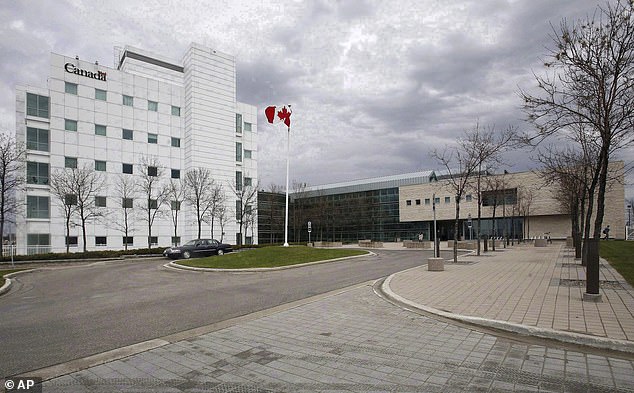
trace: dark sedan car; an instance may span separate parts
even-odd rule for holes
[[[192,257],[201,257],[213,255],[223,255],[224,253],[232,251],[231,245],[227,244],[221,243],[214,239],[194,239],[180,246],[171,247],[166,249],[163,254],[165,256],[172,259],[180,259],[178,258],[188,259]]]

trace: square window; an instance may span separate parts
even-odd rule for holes
[[[406,206],[410,206],[412,205],[412,201],[410,200],[406,200]]]
[[[27,196],[27,218],[32,218],[49,219],[49,198],[42,196]]]
[[[123,240],[123,244],[126,245],[133,245],[133,237],[131,236],[125,237],[124,235]]]
[[[133,97],[131,96],[123,95],[122,102],[123,105],[126,106],[133,106]]]
[[[73,157],[65,157],[65,167],[67,168],[76,169],[78,165],[77,160],[77,158]]]
[[[95,89],[95,98],[96,100],[107,101],[107,90]]]
[[[181,240],[181,237],[179,236],[172,236],[171,240],[172,244],[176,246],[180,244]]]
[[[180,116],[180,107],[176,106],[171,106],[171,114],[174,116]]]
[[[415,203],[417,204],[415,205],[420,205],[421,204],[421,200],[420,199],[416,199]]]
[[[248,132],[252,131],[252,124],[247,122],[244,122],[244,131],[248,131]]]
[[[49,131],[45,129],[39,129],[35,128],[27,127],[27,149],[33,150],[44,151],[49,152]]]
[[[95,239],[95,245],[98,246],[106,246],[107,244],[107,237],[105,236],[96,236]]]
[[[133,130],[127,129],[122,129],[122,138],[126,140],[133,140]]]
[[[107,207],[106,202],[106,197],[104,196],[95,196],[95,206],[98,207]]]
[[[472,200],[472,196],[473,195],[469,194],[467,195],[466,196],[466,202],[471,202]]]
[[[434,203],[439,204],[440,202],[440,198],[438,197],[436,198],[434,198]]]
[[[148,166],[147,171],[147,175],[150,176],[154,177],[158,176],[158,167],[154,166]]]
[[[106,171],[107,167],[106,165],[106,161],[95,160],[95,171]]]
[[[176,211],[180,210],[181,206],[181,202],[179,201],[171,201],[171,210],[175,210]]]
[[[76,247],[78,244],[78,237],[76,236],[66,236],[65,239],[65,245],[73,247]]]
[[[157,199],[148,199],[148,208],[151,209],[158,209],[158,203]]]
[[[242,115],[240,114],[236,114],[236,133],[242,133]]]
[[[244,153],[244,158],[247,159],[251,159],[252,157],[252,151],[250,150],[246,150],[245,148]]]
[[[148,133],[148,143],[153,144],[157,144],[158,142],[158,134]]]
[[[27,93],[27,115],[45,118],[49,118],[49,97],[37,95],[38,94]]]
[[[65,119],[65,130],[70,131],[77,131],[77,120]]]
[[[133,166],[134,165],[130,164],[123,163],[122,166],[122,172],[125,174],[133,174]]]
[[[156,236],[153,236],[149,237],[149,243],[152,245],[157,245],[158,243],[158,237]]]
[[[149,101],[148,99],[148,110],[151,111],[157,112],[158,110],[158,103],[154,101]]]
[[[72,206],[77,205],[77,195],[73,194],[66,194],[64,197],[64,204],[67,206]]]
[[[68,82],[65,82],[65,93],[76,95],[77,95],[77,84]]]
[[[180,138],[171,137],[171,146],[174,147],[180,147]]]
[[[48,184],[49,174],[49,166],[47,163],[33,162],[27,162],[27,184],[39,184],[44,185]]]
[[[248,177],[244,177],[244,184],[247,188],[248,187],[252,186],[252,178]]]
[[[97,135],[106,136],[106,127],[105,125],[101,125],[95,124],[95,134]]]
[[[171,178],[175,179],[179,179],[180,177],[180,170],[178,169],[171,169]]]
[[[451,202],[451,197],[445,197],[444,201],[446,204]]]
[[[133,199],[131,198],[123,198],[122,201],[122,208],[128,209],[133,208]]]
[[[427,198],[425,200],[425,205],[430,205],[430,200],[431,199]]]

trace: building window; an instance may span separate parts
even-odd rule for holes
[[[133,166],[134,165],[130,164],[123,163],[122,166],[122,172],[125,174],[133,174]]]
[[[147,169],[147,175],[153,177],[159,176],[158,175],[158,167],[154,166],[148,166]]]
[[[44,185],[48,184],[49,174],[49,166],[47,163],[33,162],[27,162],[27,184],[39,184]]]
[[[50,252],[50,234],[32,233],[27,233],[27,254],[30,255],[41,253],[46,253]]]
[[[106,246],[107,244],[107,237],[105,236],[96,236],[95,239],[95,245],[98,246]]]
[[[244,153],[244,158],[247,159],[251,159],[252,157],[252,151],[250,150],[246,150],[245,148]]]
[[[156,236],[153,236],[149,237],[149,243],[152,245],[157,245],[158,243],[158,237]]]
[[[123,245],[133,245],[133,237],[131,236],[127,236],[129,237],[124,236],[123,239]]]
[[[178,211],[180,210],[181,206],[181,202],[179,201],[171,201],[171,210]]]
[[[236,171],[235,182],[236,187],[236,191],[238,191],[242,190],[242,172],[238,171]]]
[[[236,133],[242,133],[242,115],[240,114],[236,114]]]
[[[180,170],[178,169],[171,169],[171,178],[175,179],[179,179],[180,177]]]
[[[73,206],[77,205],[77,195],[73,194],[66,194],[64,197],[64,204],[67,206]]]
[[[153,144],[157,144],[158,142],[158,134],[148,133],[148,143]]]
[[[426,198],[424,203],[426,204],[424,205],[430,205],[430,199],[428,198]]]
[[[406,200],[406,206],[410,206],[412,205],[412,201],[410,200]]]
[[[180,118],[180,107],[176,106],[171,106],[171,114],[174,116],[179,116]]]
[[[125,106],[133,106],[133,97],[125,95],[123,95],[122,104]]]
[[[73,157],[65,157],[65,167],[67,168],[76,169],[78,166],[77,158]]]
[[[106,127],[105,125],[101,125],[95,124],[95,134],[97,135],[106,136]]]
[[[44,151],[49,152],[49,131],[45,129],[40,129],[28,127],[27,130],[27,149],[33,150]]]
[[[415,202],[416,205],[421,205],[421,200],[420,199],[416,199]]]
[[[106,161],[95,160],[95,171],[106,171]]]
[[[158,203],[157,199],[148,199],[148,208],[151,209],[158,209]]]
[[[451,201],[451,197],[445,197],[444,202],[446,204],[450,203]]]
[[[179,236],[172,236],[171,241],[173,245],[179,245],[181,241],[181,237]]]
[[[252,124],[247,122],[244,122],[244,129],[245,133],[247,131],[252,131]]]
[[[237,200],[236,201],[236,212],[235,217],[239,220],[242,215],[242,206],[241,201]]]
[[[65,93],[76,95],[77,95],[77,84],[68,82],[65,82]]]
[[[77,121],[75,120],[65,119],[65,130],[70,131],[77,131]]]
[[[65,245],[72,247],[77,247],[78,245],[78,237],[76,236],[65,236]]]
[[[248,177],[245,177],[244,180],[244,186],[248,187],[252,186],[252,178]]]
[[[122,207],[126,209],[134,208],[133,207],[133,198],[122,198]]]
[[[107,201],[106,197],[104,196],[95,196],[95,206],[98,207],[107,207],[106,201]]]
[[[238,162],[242,162],[242,143],[238,142],[236,142],[236,161]]]
[[[467,194],[465,198],[466,202],[471,202],[472,200],[472,196],[471,194]]]
[[[127,129],[122,129],[122,138],[126,140],[133,140],[133,130]]]
[[[27,93],[27,115],[45,118],[49,118],[49,97],[37,95],[31,93]]]
[[[27,196],[27,218],[36,218],[45,219],[49,218],[49,198],[42,196]]]
[[[440,198],[438,197],[436,198],[434,198],[434,202],[435,204],[439,204],[440,202]]]
[[[95,89],[95,98],[96,100],[107,101],[107,90]]]
[[[172,147],[176,147],[180,148],[180,138],[171,137],[171,145]]]
[[[148,111],[152,111],[157,112],[158,110],[158,103],[154,101],[149,101],[148,99]]]

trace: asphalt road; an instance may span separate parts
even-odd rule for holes
[[[165,259],[99,263],[83,266],[38,271],[14,277],[12,291],[0,297],[0,377],[22,374],[41,368],[190,329],[207,325],[385,276],[426,262],[432,251],[377,251],[378,255],[272,272],[244,273],[204,273],[164,269]]]

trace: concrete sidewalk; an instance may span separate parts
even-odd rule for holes
[[[556,339],[562,341],[602,348],[607,348],[634,353],[634,289],[603,259],[600,263],[600,273],[602,301],[597,303],[582,301],[582,295],[585,291],[585,269],[574,258],[574,250],[566,248],[563,244],[554,243],[544,248],[537,248],[531,245],[520,245],[477,256],[473,254],[460,258],[458,264],[445,262],[445,271],[428,271],[426,265],[391,275],[383,286],[385,292],[395,299],[422,310],[446,317],[523,334]]]

